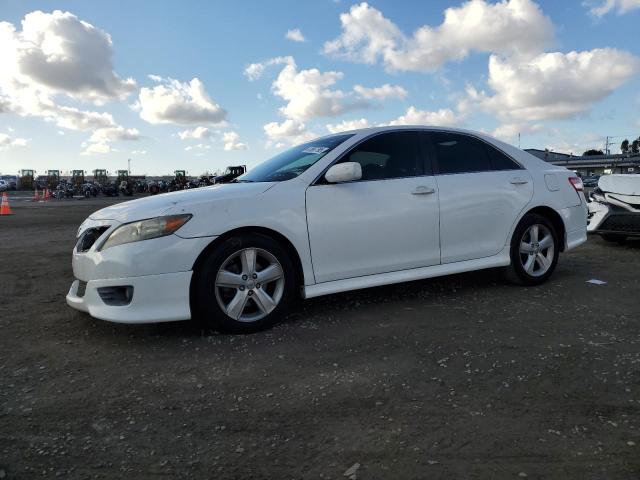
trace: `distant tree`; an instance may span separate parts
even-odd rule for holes
[[[636,154],[640,153],[640,138],[633,141],[631,147],[631,153]]]
[[[604,155],[604,153],[602,150],[590,149],[583,153],[583,156],[589,156]]]
[[[630,143],[628,139],[624,139],[621,144],[620,149],[623,154],[625,154],[629,152],[629,143]]]

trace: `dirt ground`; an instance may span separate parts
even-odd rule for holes
[[[553,280],[535,289],[506,285],[497,271],[485,271],[324,297],[302,302],[282,324],[270,331],[248,336],[224,336],[201,330],[189,322],[136,326],[118,325],[96,320],[68,308],[63,300],[72,280],[70,256],[77,227],[86,216],[111,200],[69,200],[39,204],[16,200],[12,205],[15,216],[0,218],[0,479],[57,477],[70,478],[304,478],[413,479],[488,478],[640,479],[640,240],[617,246],[592,237],[585,246],[562,256]],[[609,282],[601,286],[585,283],[592,277]]]

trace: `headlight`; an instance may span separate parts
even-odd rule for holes
[[[166,236],[171,234],[176,231],[192,218],[192,214],[183,214],[160,217],[124,224],[114,230],[109,236],[101,249],[101,251],[114,246]]]

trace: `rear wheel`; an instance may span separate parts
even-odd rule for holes
[[[553,225],[546,217],[536,214],[526,214],[515,229],[512,239],[510,252],[511,264],[506,270],[507,278],[512,282],[523,285],[537,285],[546,281],[554,271],[557,263],[560,245],[557,234]]]
[[[294,264],[288,252],[278,242],[267,236],[259,234],[244,234],[230,238],[209,253],[196,272],[193,281],[193,294],[195,317],[219,331],[227,333],[249,333],[272,327],[287,310],[295,295],[297,284]]]

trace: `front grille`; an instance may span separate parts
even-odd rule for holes
[[[101,226],[87,229],[80,237],[78,241],[76,250],[79,252],[85,252],[89,250],[106,230],[110,228],[109,226]]]
[[[602,231],[621,232],[631,234],[640,234],[640,214],[614,214],[608,216],[598,229]]]
[[[84,297],[84,296],[86,292],[87,282],[79,280],[78,281],[77,296],[81,298]]]

